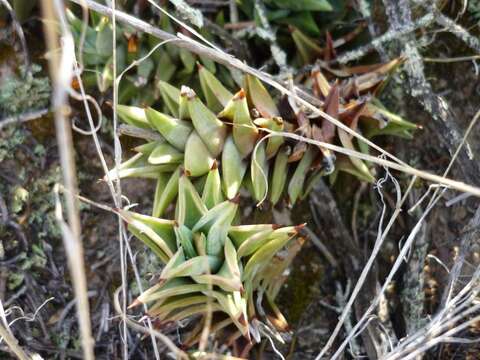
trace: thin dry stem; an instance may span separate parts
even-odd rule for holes
[[[1,323],[0,326],[0,336],[6,343],[11,351],[21,360],[31,360],[31,359],[23,349],[19,346],[18,341]]]
[[[57,30],[58,19],[64,19],[64,6],[58,0],[54,1],[42,0],[42,7],[46,21],[44,22],[48,48],[51,55],[49,59],[51,76],[53,85],[52,102],[55,118],[56,131],[65,188],[71,192],[66,195],[68,226],[61,220],[61,210],[57,212],[57,219],[61,225],[63,238],[77,303],[77,309],[84,359],[89,360],[94,359],[94,342],[91,331],[90,316],[83,250],[83,245],[80,238],[81,228],[77,199],[72,194],[77,192],[77,180],[71,129],[68,119],[67,93],[71,80],[73,64],[74,45],[72,35],[65,26],[61,26],[61,38]],[[60,47],[62,48],[61,54],[56,50]]]

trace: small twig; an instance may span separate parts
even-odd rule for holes
[[[427,62],[440,63],[449,63],[467,61],[471,61],[480,59],[480,55],[472,55],[470,56],[453,57],[449,58],[439,58],[423,57],[423,61]]]
[[[327,260],[333,268],[338,268],[339,265],[336,259],[315,233],[307,226],[306,226],[301,230],[306,233],[312,242],[318,249]]]
[[[241,21],[243,22],[232,23],[228,23],[224,25],[224,28],[227,30],[238,30],[248,28],[252,28],[256,26],[255,22],[253,21]]]
[[[239,18],[237,4],[236,5],[236,0],[229,0],[229,4],[230,18],[231,23],[238,23]]]
[[[4,127],[14,124],[27,122],[30,121],[35,120],[48,114],[51,111],[48,109],[43,109],[37,111],[29,112],[1,119],[0,122],[0,130]]]
[[[0,337],[2,337],[7,344],[11,351],[21,360],[31,360],[31,359],[23,349],[19,346],[18,341],[1,323],[0,325]]]

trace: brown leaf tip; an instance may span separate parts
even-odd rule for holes
[[[239,100],[241,100],[245,98],[246,94],[243,88],[241,89],[234,95],[233,99],[234,101]]]
[[[214,160],[212,165],[210,169],[211,170],[216,170],[218,168],[218,164],[216,160]]]
[[[281,126],[282,124],[283,126],[283,120],[282,118],[278,116],[274,116],[273,118],[272,116],[272,119],[276,124]]]
[[[182,167],[180,170],[180,177],[184,176],[189,177],[191,176],[191,172],[190,171],[185,169]]]
[[[238,321],[240,321],[238,322],[244,326],[248,326],[248,323],[243,313],[239,316]]]
[[[236,196],[231,199],[229,199],[229,201],[235,204],[239,204],[240,202],[240,194],[237,194]]]
[[[305,244],[306,238],[302,236],[299,236],[297,240],[298,244],[301,246],[303,246],[304,242]]]
[[[304,224],[297,225],[295,226],[295,230],[296,232],[300,232],[307,224],[308,223],[302,223]]]

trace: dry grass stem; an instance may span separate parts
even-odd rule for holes
[[[91,329],[89,304],[88,300],[83,249],[83,245],[80,237],[81,229],[77,198],[73,194],[77,192],[77,181],[71,128],[68,119],[67,90],[70,85],[72,76],[74,53],[74,45],[73,38],[67,27],[61,25],[59,34],[56,24],[65,24],[63,4],[59,0],[54,1],[42,0],[42,7],[44,14],[47,45],[51,55],[49,59],[50,65],[50,71],[53,87],[52,100],[60,158],[65,188],[71,192],[66,197],[68,225],[62,220],[62,212],[59,198],[57,201],[56,216],[61,228],[70,271],[77,301],[77,309],[84,359],[91,360],[95,358],[93,349],[94,345]],[[61,52],[56,51],[61,47]]]

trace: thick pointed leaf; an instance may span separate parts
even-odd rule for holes
[[[255,124],[262,128],[266,128],[275,131],[280,132],[284,130],[284,125],[283,120],[279,117],[272,117],[274,118],[267,119],[263,118],[259,118],[255,120]],[[279,148],[284,142],[284,138],[281,136],[273,136],[268,139],[268,141],[266,149],[266,153],[267,159],[270,159],[277,154]]]
[[[288,243],[292,236],[285,234],[280,234],[259,248],[249,259],[245,267],[242,279],[245,283],[246,282],[252,281],[255,276],[264,268],[269,264],[269,262],[273,257],[282,247]]]
[[[161,217],[169,205],[170,205],[177,195],[178,191],[178,186],[180,175],[180,167],[176,167],[178,168],[169,176],[167,180],[165,179],[166,173],[160,174],[157,183],[155,192],[153,208],[152,215],[154,217]]]
[[[164,301],[170,297],[180,295],[197,293],[201,292],[208,291],[208,286],[203,284],[199,284],[193,283],[190,279],[186,278],[174,278],[156,285],[150,289],[147,290],[138,297],[136,301],[139,304],[151,302],[160,299]]]
[[[130,125],[146,129],[151,129],[152,127],[146,116],[145,109],[139,107],[129,106],[118,104],[117,107],[117,113],[121,120],[125,122]]]
[[[217,119],[214,113],[205,106],[192,90],[190,90],[182,95],[187,97],[188,103],[188,110],[194,126],[199,135],[206,145],[214,157],[218,156],[222,151],[226,135],[226,127],[224,123]]]
[[[248,100],[256,110],[260,113],[263,118],[269,118],[279,116],[279,113],[275,103],[268,92],[259,79],[251,75],[246,75],[245,82],[246,80],[246,91]]]
[[[275,159],[270,189],[270,200],[274,206],[277,204],[284,190],[287,178],[288,172],[288,162],[289,152],[287,147],[282,147],[277,155]]]
[[[223,109],[223,108],[233,96],[214,75],[203,66],[198,63],[200,84],[208,106],[212,111],[217,112]]]
[[[362,178],[368,179],[368,182],[373,182],[375,179],[371,173],[367,165],[360,159],[354,156],[349,156],[351,162],[357,169],[359,173],[363,174]],[[338,129],[338,134],[341,142],[344,147],[348,149],[356,151],[356,150],[352,142],[349,134],[342,129]]]
[[[298,164],[288,186],[288,192],[289,202],[292,207],[300,195],[303,191],[306,177],[309,171],[315,157],[318,152],[316,148],[309,146],[307,150]]]
[[[208,303],[208,296],[201,294],[195,295],[181,295],[173,297],[168,298],[165,302],[156,305],[149,309],[148,314],[152,317],[163,316],[167,314],[172,310],[184,308],[192,305],[203,304]]]
[[[185,170],[189,176],[201,176],[208,173],[215,161],[214,157],[212,155],[204,142],[195,130],[190,135],[187,141],[185,149],[184,162]]]
[[[184,225],[176,225],[174,229],[177,240],[177,247],[182,248],[187,259],[193,258],[193,257],[197,256],[193,243],[193,234],[191,230]]]
[[[323,54],[323,50],[315,41],[304,34],[298,29],[294,29],[292,33],[292,38],[297,48],[304,63],[308,64],[313,62]]]
[[[238,150],[242,155],[242,157],[246,157],[252,152],[258,137],[258,131],[255,125],[252,121],[244,91],[242,90],[237,93],[233,99],[233,139]]]
[[[271,230],[275,230],[275,226],[271,224],[257,224],[255,225],[238,225],[230,227],[228,235],[233,241],[237,249],[247,240],[251,237],[260,232]]]
[[[123,220],[136,229],[150,238],[167,256],[169,258],[173,256],[173,252],[176,248],[175,237],[172,237],[174,221],[169,220],[159,219],[125,210],[121,209],[117,209],[118,214],[122,217]]]
[[[202,200],[208,209],[210,209],[224,200],[222,192],[222,187],[220,175],[218,167],[215,161],[207,176],[202,195]]]
[[[265,142],[261,142],[256,148],[256,152],[255,150],[252,154],[250,174],[254,192],[253,194],[256,201],[262,201],[265,197],[267,192],[268,182],[269,165],[266,156],[265,146]]]
[[[270,236],[275,231],[271,228],[254,234],[244,241],[238,248],[238,256],[241,257],[248,256],[255,252],[259,248],[271,239]]]
[[[227,200],[220,203],[215,206],[207,211],[197,222],[192,229],[193,232],[199,232],[208,233],[211,227],[222,218],[225,214],[235,210],[237,205],[231,201]]]
[[[247,169],[247,163],[243,160],[241,155],[233,140],[232,136],[229,136],[226,140],[222,155],[222,166],[223,188],[228,199],[233,199],[238,193]]]
[[[184,225],[191,229],[197,223],[200,218],[207,213],[207,209],[203,203],[198,193],[186,175],[184,174],[180,176],[177,204],[176,209],[176,220],[180,225]]]
[[[148,158],[148,162],[151,164],[173,164],[182,162],[184,157],[183,153],[178,150],[174,147],[165,143],[157,145],[151,153]]]
[[[161,140],[152,141],[135,147],[133,150],[144,155],[150,155],[152,152],[157,146],[165,143],[165,141]]]
[[[161,279],[170,279],[176,277],[188,277],[205,274],[209,273],[216,272],[221,264],[221,261],[217,257],[213,256],[205,255],[207,256],[197,256],[185,261],[180,264],[167,269],[167,267],[162,271],[161,276],[160,274]]]
[[[185,121],[176,119],[167,115],[157,111],[151,108],[145,109],[145,112],[148,120],[153,127],[156,128],[169,143],[179,150],[183,151],[185,147],[188,137],[192,131],[192,127],[190,123]]]
[[[179,116],[179,111],[178,113],[179,106],[180,90],[164,81],[158,81],[158,86],[160,90],[160,93],[165,104],[174,118]]]

